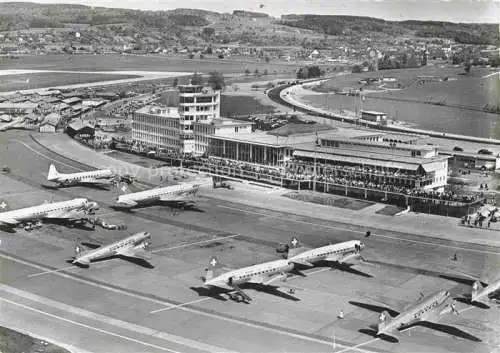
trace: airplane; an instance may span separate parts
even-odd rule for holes
[[[360,252],[366,246],[360,240],[352,240],[340,243],[328,245],[313,249],[307,250],[300,252],[299,242],[297,238],[293,237],[288,248],[287,260],[292,263],[302,265],[308,267],[313,267],[315,262],[324,261],[330,261],[342,264],[351,259],[360,257]]]
[[[87,185],[111,185],[114,181],[116,177],[115,173],[108,169],[83,172],[67,174],[59,173],[54,165],[55,164],[50,164],[47,179],[49,181],[58,183],[60,187],[80,184]]]
[[[487,302],[492,298],[499,295],[500,289],[500,278],[497,279],[484,287],[481,281],[475,281],[472,286],[471,299],[471,303],[479,303],[487,306],[488,308]]]
[[[80,221],[88,219],[88,215],[93,214],[95,210],[99,209],[99,205],[95,202],[89,201],[85,198],[77,198],[68,201],[52,202],[46,202],[40,205],[14,210],[10,210],[9,205],[4,201],[0,201],[0,226],[5,226],[11,228],[28,223],[28,222],[45,220],[64,220],[74,222]]]
[[[457,315],[460,313],[456,310],[454,299],[450,303],[451,297],[450,291],[442,290],[426,297],[424,297],[422,293],[419,302],[410,307],[402,313],[398,313],[392,309],[392,313],[397,315],[393,318],[386,309],[380,314],[376,337],[385,336],[393,337],[394,331],[401,331],[409,329],[418,323],[429,323],[430,329],[434,325],[439,326],[431,321],[438,321],[442,315],[452,312]]]
[[[287,277],[287,272],[293,269],[293,264],[284,259],[276,260],[229,271],[222,273],[222,267],[218,259],[214,256],[210,260],[203,279],[205,286],[213,288],[214,287],[221,289],[228,290],[231,298],[237,300],[241,299],[247,302],[253,301],[240,287],[241,284],[248,283],[276,288],[270,285],[278,280],[285,281]],[[295,292],[291,289],[290,293]],[[233,297],[232,293],[236,294]]]
[[[147,190],[135,192],[131,192],[129,188],[125,184],[121,183],[119,189],[120,195],[117,197],[115,207],[120,208],[132,208],[141,205],[159,202],[175,203],[183,207],[188,206],[192,206],[195,202],[190,197],[194,196],[205,183],[198,181],[194,182],[188,182],[175,185],[159,187]]]
[[[92,261],[113,257],[122,257],[132,259],[138,259],[147,262],[149,256],[147,252],[149,250],[151,234],[147,232],[140,232],[105,246],[92,249],[84,250],[83,245],[79,244],[75,246],[75,252],[76,256],[71,263],[88,267]]]

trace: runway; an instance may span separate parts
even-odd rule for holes
[[[145,352],[167,351],[192,352],[206,351],[263,352],[403,352],[422,351],[445,352],[487,352],[498,343],[499,330],[498,306],[486,310],[475,308],[465,310],[460,318],[446,317],[449,322],[477,338],[480,342],[418,327],[409,334],[401,334],[400,342],[396,344],[374,338],[364,333],[369,326],[377,322],[377,314],[348,302],[379,303],[398,309],[416,300],[419,291],[428,292],[446,288],[460,294],[470,291],[469,286],[449,278],[461,272],[481,275],[491,270],[498,262],[499,248],[418,237],[411,234],[372,229],[373,237],[363,238],[366,228],[333,221],[325,221],[228,202],[211,197],[212,191],[203,192],[195,210],[173,213],[168,207],[156,206],[128,212],[117,212],[109,208],[116,196],[115,192],[77,187],[53,190],[43,188],[50,158],[63,173],[87,170],[85,166],[52,153],[35,144],[27,133],[10,132],[0,135],[2,162],[11,168],[12,174],[0,176],[0,197],[8,200],[13,209],[39,203],[46,199],[62,200],[84,196],[103,205],[96,215],[102,215],[110,223],[127,223],[127,231],[87,230],[48,224],[33,232],[0,233],[2,277],[2,297],[8,299],[1,304],[10,314],[6,317],[26,326],[34,319],[45,335],[64,341],[64,322],[67,326],[69,344],[90,351]],[[277,258],[276,245],[289,241],[293,234],[308,247],[361,238],[367,244],[362,256],[367,260],[348,268],[313,268],[292,279],[289,284],[297,287],[296,300],[289,299],[279,293],[246,289],[253,300],[249,305],[212,297],[202,289],[200,277],[210,257],[216,254],[226,267],[236,268]],[[105,244],[142,230],[152,232],[153,270],[117,259],[95,263],[88,269],[70,267],[65,261],[73,255],[73,246],[76,239]],[[458,264],[449,260],[456,251],[461,255]],[[337,317],[340,309],[345,312],[344,320]],[[51,331],[50,325],[61,329]]]

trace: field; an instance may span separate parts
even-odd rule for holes
[[[0,70],[9,69],[65,70],[88,71],[117,71],[132,70],[155,71],[182,72],[203,72],[218,71],[227,74],[232,73],[243,74],[246,68],[253,73],[256,69],[262,72],[267,69],[269,73],[277,72],[281,73],[294,71],[301,65],[295,64],[290,64],[282,62],[278,63],[269,62],[271,63],[260,62],[253,60],[233,58],[225,59],[210,58],[200,59],[190,59],[185,56],[168,57],[162,56],[113,55],[48,55],[44,56],[24,56],[16,58],[0,57]]]
[[[26,74],[4,75],[0,76],[0,92],[40,88],[45,87],[58,86],[105,81],[141,77],[136,75],[108,74],[95,74],[63,73],[38,73]]]
[[[387,113],[389,118],[402,121],[422,128],[483,137],[500,138],[500,115],[481,111],[486,106],[499,107],[500,85],[498,75],[486,77],[491,71],[484,69],[474,69],[469,76],[462,75],[464,69],[457,67],[447,67],[443,68],[434,66],[428,68],[409,70],[395,70],[340,76],[324,84],[321,90],[329,90],[359,87],[358,80],[363,78],[378,76],[398,78],[406,88],[385,93],[367,93],[363,104],[353,97],[333,94],[308,95],[303,98],[314,105],[337,109],[355,110],[355,106],[360,109],[381,111]],[[415,84],[417,76],[431,76],[433,75],[457,79],[440,82],[429,82],[421,84]]]
[[[65,349],[61,348],[50,343],[42,341],[21,333],[4,327],[0,327],[0,352],[7,353],[18,353],[22,352],[29,353],[70,353]]]
[[[241,115],[273,113],[275,110],[273,106],[267,105],[262,104],[259,100],[250,96],[243,96],[221,95],[221,116],[229,116]]]

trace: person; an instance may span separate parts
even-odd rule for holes
[[[451,257],[452,261],[458,261],[458,258],[456,253],[455,252],[452,258]]]
[[[341,310],[338,316],[339,319],[344,319],[344,313],[342,309]]]
[[[487,226],[487,228],[490,228],[491,221],[491,217],[488,221]]]

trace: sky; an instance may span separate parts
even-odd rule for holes
[[[243,10],[263,12],[275,17],[279,17],[283,14],[312,14],[335,15],[350,15],[376,17],[388,20],[427,20],[461,22],[479,22],[500,23],[500,0],[185,0],[181,1],[169,0],[38,0],[32,2],[45,3],[61,3],[82,4],[92,6],[97,6],[152,10],[168,10],[178,8],[193,8],[209,10],[220,12],[231,12],[235,10]]]

